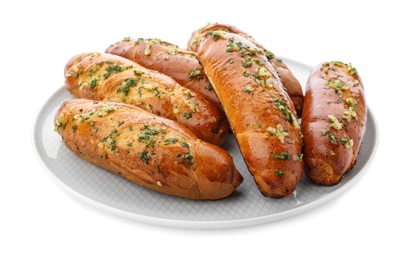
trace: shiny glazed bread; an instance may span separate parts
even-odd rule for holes
[[[192,51],[197,51],[199,44],[200,38],[206,33],[212,31],[220,30],[228,32],[237,34],[244,37],[258,47],[264,50],[267,58],[271,63],[274,67],[282,83],[284,88],[292,100],[294,104],[296,112],[300,119],[302,111],[303,103],[303,91],[301,86],[299,82],[285,63],[279,58],[274,55],[274,53],[267,49],[261,44],[248,34],[235,26],[227,24],[212,23],[208,23],[207,25],[193,32],[188,42],[188,49]]]
[[[223,111],[208,101],[201,95],[181,86],[171,78],[159,72],[147,69],[134,62],[117,55],[102,53],[85,53],[75,56],[70,59],[66,65],[65,70],[65,83],[68,91],[78,98],[87,98],[97,100],[105,100],[122,102],[137,106],[150,112],[169,119],[174,120],[187,127],[200,138],[205,141],[218,145],[222,144],[227,136],[229,131],[228,123],[224,115]]]
[[[211,102],[220,108],[221,108],[221,104],[205,74],[202,67],[196,57],[196,53],[184,50],[173,44],[156,39],[149,39],[137,38],[139,39],[124,38],[124,39],[111,45],[106,49],[106,53],[118,55],[133,61],[149,69],[156,70],[173,78],[178,83],[184,87],[192,90],[204,96]]]
[[[333,185],[339,183],[345,173],[347,173],[355,165],[357,156],[359,152],[366,127],[367,117],[367,107],[365,98],[364,89],[361,79],[357,71],[352,65],[337,61],[321,63],[313,69],[309,77],[306,88],[302,121],[302,130],[304,137],[304,162],[306,175],[316,183],[324,185]]]
[[[96,101],[85,99],[72,99],[64,102],[55,115],[55,129],[61,136],[63,141],[68,148],[86,160],[142,186],[156,191],[176,196],[197,200],[214,200],[226,197],[232,193],[244,180],[235,167],[231,156],[223,149],[198,139],[193,133],[183,126],[173,121],[155,115],[134,106],[118,102]]]
[[[253,176],[259,189],[264,196],[278,198],[291,194],[295,189],[303,173],[302,150],[302,141],[300,135],[300,127],[292,101],[284,90],[273,66],[268,62],[264,51],[240,35],[221,31],[211,31],[205,33],[201,36],[197,53],[200,61],[223,106],[233,132],[249,170]]]

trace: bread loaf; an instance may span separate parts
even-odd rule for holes
[[[65,70],[65,83],[68,91],[78,98],[87,98],[97,100],[106,100],[126,103],[137,106],[150,112],[178,122],[188,128],[202,140],[218,145],[222,145],[229,132],[228,122],[224,116],[224,112],[208,101],[201,95],[181,86],[171,78],[159,72],[147,69],[134,62],[117,55],[102,53],[84,53],[72,57],[66,65]]]
[[[344,175],[355,165],[356,161],[366,129],[367,115],[367,108],[363,84],[357,71],[352,65],[337,61],[331,62],[325,62],[313,68],[307,83],[305,95],[302,122],[302,130],[304,137],[304,162],[306,175],[316,183],[324,185],[333,185],[339,183]]]
[[[124,38],[124,39],[109,46],[106,50],[107,53],[118,55],[133,61],[149,69],[156,70],[164,74],[169,76],[182,86],[202,95],[221,109],[221,104],[205,74],[202,67],[196,57],[195,53],[190,51],[184,50],[173,44],[156,39],[149,39],[137,38],[139,39]]]
[[[267,49],[261,44],[248,34],[235,26],[226,24],[212,23],[208,23],[207,25],[193,32],[188,42],[188,49],[192,51],[197,51],[199,43],[201,37],[208,32],[213,31],[220,30],[228,32],[237,34],[245,38],[251,42],[258,47],[265,51],[265,55],[276,71],[282,83],[284,88],[292,100],[298,117],[299,118],[301,117],[303,102],[303,91],[299,81],[296,78],[288,67],[283,61],[283,60],[274,55],[274,53]]]
[[[249,171],[253,176],[259,189],[264,196],[278,198],[291,194],[295,189],[303,173],[302,150],[302,141],[300,135],[300,127],[293,103],[285,91],[274,68],[266,58],[265,51],[238,34],[228,33],[223,30],[206,32],[201,35],[197,51],[199,59],[204,68],[206,73],[222,104]]]
[[[215,200],[227,197],[240,185],[243,179],[235,167],[231,156],[224,150],[217,146],[205,142],[197,138],[190,130],[175,122],[155,115],[134,106],[118,102],[96,101],[85,99],[72,99],[64,102],[55,115],[55,129],[61,136],[63,141],[68,148],[86,160],[142,186],[156,191],[180,197],[198,200]]]

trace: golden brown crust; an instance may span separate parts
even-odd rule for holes
[[[300,126],[291,100],[283,89],[282,85],[273,67],[267,60],[262,50],[240,35],[219,31],[203,34],[200,40],[198,57],[223,106],[243,156],[250,172],[253,176],[259,189],[264,196],[275,197],[282,197],[292,193],[302,175],[303,169],[303,164],[301,160],[301,149]]]
[[[363,85],[359,76],[356,70],[351,64],[346,64],[341,62],[333,61],[320,64],[313,69],[309,77],[306,89],[302,121],[302,130],[304,137],[304,161],[306,174],[310,179],[316,183],[324,185],[333,185],[339,183],[345,173],[352,169],[355,164],[361,145],[365,130],[367,118],[367,109]]]
[[[172,78],[182,86],[191,90],[204,96],[211,102],[221,109],[221,105],[204,72],[202,67],[196,57],[195,53],[190,51],[184,50],[173,44],[156,39],[134,39],[126,38],[111,45],[106,49],[106,53],[118,55],[131,60],[149,69],[156,70]]]
[[[78,98],[88,98],[96,100],[105,100],[123,102],[137,106],[155,114],[174,120],[187,127],[199,137],[203,140],[217,145],[221,145],[227,136],[229,128],[228,123],[222,111],[204,98],[203,96],[181,86],[171,78],[156,71],[149,70],[134,62],[117,55],[96,53],[83,53],[70,59],[65,68],[65,82],[67,90]]]
[[[286,91],[292,100],[294,104],[297,114],[300,119],[301,116],[304,96],[303,95],[303,91],[299,81],[296,78],[287,66],[282,60],[278,58],[270,51],[248,34],[241,30],[235,26],[226,24],[212,23],[208,23],[207,25],[193,32],[188,42],[188,49],[196,52],[199,48],[200,40],[205,33],[212,31],[222,30],[242,36],[254,44],[258,47],[263,49],[267,54],[266,56],[271,63],[274,67],[279,76]]]
[[[119,102],[97,101],[85,99],[73,99],[63,103],[55,115],[55,128],[68,148],[80,156],[96,165],[108,170],[144,187],[175,196],[198,200],[214,200],[226,197],[232,193],[244,180],[234,166],[232,158],[225,150],[200,140],[190,131],[176,122],[155,115],[133,106]]]

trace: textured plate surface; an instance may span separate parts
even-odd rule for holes
[[[280,199],[264,198],[257,189],[254,181],[249,173],[233,136],[228,137],[223,147],[231,154],[238,169],[245,179],[241,186],[228,198],[217,201],[194,201],[170,196],[146,189],[123,178],[91,164],[77,156],[65,147],[59,135],[54,131],[53,118],[60,104],[66,99],[73,98],[62,86],[54,93],[44,105],[39,114],[34,127],[33,140],[35,150],[39,159],[53,180],[63,188],[80,199],[90,204],[115,215],[146,223],[166,226],[196,228],[225,228],[247,226],[265,223],[289,217],[311,209],[334,198],[349,188],[365,174],[374,156],[378,142],[378,131],[374,116],[369,108],[366,132],[361,150],[355,167],[345,176],[340,184],[330,187],[323,187],[312,184],[304,174],[293,195]],[[312,67],[289,59],[283,59],[304,87]]]

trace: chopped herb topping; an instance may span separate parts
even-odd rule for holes
[[[355,105],[359,102],[353,98],[348,98],[347,97],[346,102],[349,106],[347,110],[344,111],[343,115],[343,119],[346,119],[348,123],[350,123],[352,118],[356,118],[356,110]]]
[[[189,72],[187,77],[190,78],[196,78],[197,80],[201,80],[205,77],[202,75],[201,74],[200,76],[201,72],[199,69],[195,68],[193,69]]]
[[[89,87],[90,89],[94,89],[97,85],[97,83],[98,79],[96,78],[92,78],[94,79],[91,79]]]
[[[166,139],[162,142],[164,142],[164,145],[175,144],[178,140],[178,138],[170,138]]]
[[[107,104],[103,104],[103,106],[97,113],[98,116],[101,117],[102,117],[113,111],[116,111],[118,108],[118,106],[114,105]]]
[[[330,78],[326,80],[326,85],[329,87],[334,89],[336,93],[340,96],[342,96],[342,90],[346,90],[349,89],[348,85],[347,85],[343,82],[342,81],[337,79],[332,79]]]
[[[209,82],[208,85],[205,86],[205,89],[209,90],[213,90],[213,87]]]
[[[337,138],[331,130],[322,130],[322,134],[324,137],[327,133],[329,135],[331,139],[331,143],[333,144],[337,144]]]
[[[285,136],[287,136],[289,135],[289,131],[288,130],[284,130],[281,124],[279,124],[275,127],[277,128],[269,127],[267,127],[266,130],[268,132],[273,136],[275,136],[280,139],[281,142],[284,143]]]
[[[268,50],[265,54],[266,58],[269,60],[270,60],[275,57],[274,53],[273,53],[269,51]]]
[[[282,114],[284,115],[286,119],[293,123],[294,127],[299,130],[300,126],[294,114],[287,108],[286,103],[280,98],[278,98],[274,100],[274,103]]]
[[[328,115],[329,120],[330,122],[329,127],[339,130],[341,130],[343,125],[340,122],[337,118],[332,115]]]
[[[192,113],[184,113],[184,117],[187,119],[191,118],[192,117]]]
[[[156,135],[158,135],[159,131],[155,129],[150,129],[148,125],[145,125],[139,129],[145,131],[140,133],[139,132],[137,141],[141,143],[145,143],[147,148],[150,147],[154,146],[156,142]]]
[[[135,76],[140,76],[144,74],[145,74],[145,72],[138,70],[134,70],[133,72]]]
[[[148,152],[147,150],[143,150],[140,154],[140,155],[139,159],[147,164],[149,164],[149,161],[153,160],[152,159],[149,155],[148,157]]]
[[[352,139],[345,137],[343,139],[342,137],[340,141],[341,143],[341,144],[345,145],[346,148],[352,148],[354,144],[354,141]]]
[[[283,178],[284,174],[283,170],[279,170],[274,173],[278,176],[276,177]]]
[[[353,67],[351,63],[350,63],[346,65],[348,74],[352,75],[356,75],[358,74],[357,69]]]
[[[120,65],[114,64],[116,65],[111,65],[106,68],[106,73],[102,76],[104,76],[104,79],[106,79],[113,73],[117,74],[118,73],[122,72],[123,70],[123,69]]]
[[[227,33],[223,31],[209,31],[208,34],[213,37],[213,38],[216,42],[219,38],[224,38],[224,35]]]
[[[253,58],[249,57],[245,59],[242,59],[242,66],[246,68],[249,67],[251,67],[253,63],[252,64],[252,59]]]
[[[187,154],[183,154],[179,153],[178,155],[177,153],[177,158],[178,158],[181,160],[176,163],[180,164],[184,164],[185,163],[191,166],[194,164],[193,157],[193,155],[189,153]]]
[[[78,126],[76,125],[72,125],[72,131],[75,132],[78,128]]]
[[[290,154],[286,152],[282,152],[281,154],[273,154],[273,158],[275,159],[279,159],[288,160],[290,159]]]

